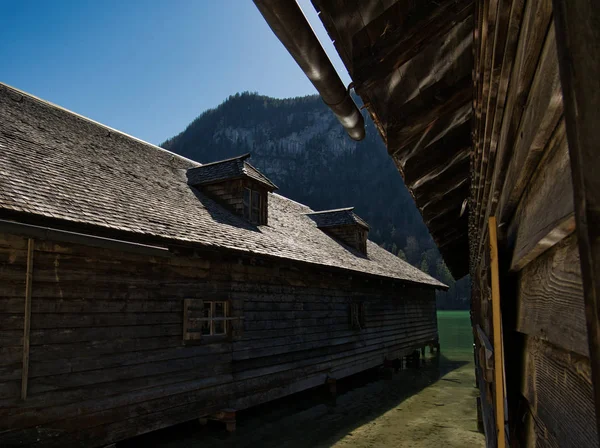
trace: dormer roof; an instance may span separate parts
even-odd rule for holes
[[[354,213],[354,207],[348,207],[346,208],[334,209],[310,213],[306,214],[317,224],[317,228],[322,228],[335,227],[347,225],[357,225],[369,230],[369,225],[364,220]]]
[[[231,180],[243,178],[249,178],[263,185],[269,191],[273,191],[279,189],[276,185],[249,163],[246,159],[250,158],[250,154],[243,154],[243,155],[220,161],[204,164],[201,166],[189,169],[187,173],[188,180],[188,184],[194,186],[206,185]]]

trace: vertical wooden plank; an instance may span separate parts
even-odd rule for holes
[[[597,430],[600,434],[600,228],[600,153],[599,148],[600,134],[600,10],[596,2],[589,0],[553,0],[554,16],[560,76],[563,93],[566,126],[573,183],[575,212],[583,286],[589,350],[592,369],[592,379],[594,390]]]
[[[504,402],[505,401],[503,371],[504,367],[503,362],[502,334],[500,308],[499,272],[497,238],[497,226],[495,217],[490,217],[489,224],[490,260],[492,292],[493,345],[494,347],[494,382],[495,392],[494,396],[497,437],[498,447],[502,448],[506,447],[504,423],[505,419]]]
[[[22,371],[21,399],[25,400],[27,396],[29,361],[30,336],[31,318],[32,277],[33,269],[33,258],[34,240],[30,238],[28,239],[27,260],[26,283],[25,297],[24,320],[23,354]]]

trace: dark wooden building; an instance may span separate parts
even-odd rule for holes
[[[598,421],[600,406],[600,185],[600,7],[591,0],[359,0],[311,0],[353,82],[350,86],[361,98],[454,277],[472,276],[472,320],[487,445],[598,447]],[[357,109],[295,3],[282,0],[254,0],[269,24],[355,140],[361,138],[365,131]]]
[[[438,340],[434,291],[445,286],[367,240],[368,225],[350,209],[317,212],[273,192],[277,187],[248,162],[248,156],[202,165],[0,84],[0,446],[103,446],[125,438],[228,409],[239,410],[326,383],[406,355]]]

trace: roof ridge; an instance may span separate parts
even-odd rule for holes
[[[276,188],[276,190],[280,188],[272,182],[268,177],[257,168],[255,166],[248,162],[244,159],[242,170],[245,174],[249,175],[247,171],[246,166],[248,166],[258,174],[264,182],[269,184]]]
[[[321,214],[334,212],[345,211],[353,211],[355,207],[346,207],[344,208],[333,209],[307,213],[308,214]]]
[[[271,192],[272,195],[277,196],[288,201],[296,204],[300,206],[305,207],[311,210],[310,206],[307,205],[299,202],[275,192]],[[307,213],[305,214],[310,214],[308,213]]]
[[[250,153],[246,153],[244,154],[226,159],[205,163],[200,164],[202,167],[215,165],[221,163],[229,162],[240,159],[245,160],[251,156],[251,154]]]
[[[153,144],[124,132],[101,123],[61,106],[41,98],[0,81],[0,86],[18,93],[40,103],[52,108],[57,109],[72,115],[78,118],[121,135],[122,136],[138,142],[148,146],[155,150],[159,150],[179,159],[192,163],[199,166],[202,165],[199,162],[185,157],[168,150],[157,145]]]

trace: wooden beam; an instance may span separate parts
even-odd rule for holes
[[[450,152],[450,156],[443,164],[435,165],[432,164],[431,169],[413,182],[409,184],[407,181],[407,186],[412,189],[416,189],[431,181],[437,181],[449,170],[458,165],[464,165],[466,161],[470,159],[470,146],[466,146],[454,151],[454,153]],[[464,171],[467,172],[468,168]]]
[[[534,430],[538,438],[534,444],[525,446],[554,447],[598,447],[598,437],[595,426],[593,396],[590,364],[588,359],[572,352],[564,350],[539,338],[528,336],[523,339],[521,395],[526,398],[534,418]]]
[[[495,215],[499,197],[501,192],[512,155],[515,140],[532,81],[534,77],[552,14],[551,0],[541,0],[534,2],[526,2],[520,29],[513,23],[511,27],[513,33],[519,36],[512,69],[502,116],[492,138],[492,142],[496,147],[493,172],[485,178],[491,177],[491,184],[489,188],[489,194],[483,194],[483,202],[475,202],[475,206],[480,210],[474,210],[473,231],[480,236],[476,240],[476,252],[474,259],[479,260],[484,249],[487,236],[487,223],[490,216]]]
[[[471,139],[471,123],[467,121],[453,128],[445,135],[412,154],[404,163],[405,181],[407,184],[411,184],[431,172],[436,166],[444,164],[453,157],[457,150],[461,150],[466,149],[470,151],[472,142]]]
[[[462,187],[452,190],[445,195],[443,199],[420,209],[423,219],[427,223],[440,216],[452,210],[457,209],[460,211],[463,203],[469,196],[469,185],[464,183]]]
[[[24,313],[24,325],[23,348],[22,371],[21,394],[21,399],[25,400],[27,397],[28,378],[29,366],[30,335],[31,321],[31,308],[32,286],[34,239],[30,238],[28,239],[27,254],[27,261],[25,298]]]
[[[441,116],[419,132],[409,137],[408,140],[402,140],[400,136],[391,130],[388,136],[388,152],[394,159],[402,172],[408,160],[419,154],[422,149],[430,144],[434,143],[457,127],[459,127],[472,118],[472,106],[471,102],[466,102],[456,110],[443,116]]]
[[[442,241],[437,245],[439,250],[440,250],[445,247],[456,242],[461,239],[463,239],[467,242],[468,237],[466,229],[460,229],[462,230],[458,230],[451,236],[445,236],[443,241]]]
[[[440,192],[447,192],[452,190],[463,183],[464,179],[469,177],[469,168],[470,162],[467,157],[459,162],[449,167],[438,175],[434,182],[426,182],[419,185],[415,188],[410,188],[416,200],[420,203],[423,199],[427,200],[432,196]]]
[[[483,151],[479,173],[479,183],[475,188],[477,209],[481,208],[485,209],[488,199],[488,193],[494,168],[498,136],[504,112],[504,107],[516,51],[521,21],[524,0],[500,2],[499,9],[500,17],[496,30],[493,55],[495,68],[492,76],[494,97],[490,97],[491,102],[488,103],[488,112],[483,135]],[[475,209],[475,216],[479,216],[480,211]]]
[[[600,153],[598,146],[600,139],[600,49],[600,7],[590,0],[553,0],[559,68],[564,101],[565,117],[574,191],[575,216],[577,228],[584,292],[585,307],[595,400],[597,430],[600,434],[600,213]]]
[[[524,334],[549,341],[557,347],[589,357],[586,323],[583,299],[583,291],[577,239],[573,234],[527,265],[521,272],[518,281],[516,330]]]
[[[385,77],[408,61],[428,45],[450,31],[455,26],[473,13],[473,0],[447,0],[437,1],[431,0],[415,2],[399,1],[358,33],[354,42],[362,34],[366,34],[382,36],[371,46],[367,48],[361,48],[356,45],[353,49],[353,66],[352,77],[357,85],[366,87]]]
[[[392,148],[394,153],[409,145],[412,137],[422,132],[433,123],[442,119],[445,115],[453,113],[472,101],[472,82],[470,75],[449,86],[446,81],[442,80],[426,89],[413,99],[398,109],[389,111],[392,116],[397,118],[393,121],[389,122],[386,131],[388,135],[394,133],[394,140],[399,143],[396,147]]]
[[[429,228],[431,233],[435,233],[436,235],[441,236],[443,231],[449,229],[453,230],[459,228],[466,232],[467,228],[468,217],[468,213],[464,213],[462,216],[460,215],[461,207],[457,206],[454,210],[449,213],[440,216],[435,219],[428,222],[427,224]],[[461,223],[462,225],[457,224]]]
[[[454,187],[443,191],[439,191],[430,197],[427,201],[423,201],[422,206],[421,203],[416,204],[421,210],[430,207],[435,204],[444,199],[447,195],[456,190],[464,188],[470,188],[470,177],[465,177],[461,182]]]
[[[497,238],[497,226],[495,217],[490,217],[489,223],[491,275],[492,305],[494,357],[494,383],[495,391],[494,396],[497,437],[497,446],[500,448],[506,447],[505,434],[505,420],[504,403],[505,399],[503,371],[504,367],[502,356],[502,323],[500,308],[499,269]]]
[[[561,117],[563,110],[557,59],[554,27],[550,26],[539,63],[522,117],[514,148],[513,156],[510,162],[498,210],[498,215],[503,223],[512,215],[531,177],[534,172]]]
[[[514,241],[514,249],[511,264],[511,270],[516,271],[521,269],[528,263],[572,233],[575,229],[572,180],[570,172],[568,151],[564,126],[562,121],[553,136],[537,169],[526,190],[514,216],[508,227],[508,240],[510,246]]]

